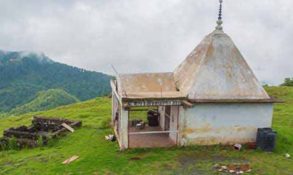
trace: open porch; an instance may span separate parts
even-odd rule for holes
[[[151,127],[147,126],[143,129],[138,129],[134,127],[130,127],[129,130],[129,148],[142,148],[161,147],[171,147],[176,145],[176,142],[170,138],[170,133],[169,131],[165,131],[160,127]]]
[[[120,83],[125,82],[129,82],[123,86],[115,81],[111,81],[112,91],[112,125],[113,123],[115,133],[121,149],[134,148],[163,147],[170,147],[178,145],[180,139],[178,135],[179,121],[179,114],[180,112],[186,104],[185,99],[176,89],[173,83],[172,77],[167,74],[150,74],[145,75],[136,75],[132,76],[124,75],[120,75],[118,80]],[[166,86],[158,85],[158,80],[162,81],[161,83],[166,83]],[[150,81],[140,81],[140,80],[146,79]],[[140,92],[142,87],[145,92]],[[151,82],[156,84],[150,84],[145,82]],[[138,84],[137,80],[144,85]]]
[[[178,142],[178,122],[179,112],[181,101],[179,100],[142,100],[122,101],[121,99],[117,98],[117,94],[113,93],[112,100],[113,109],[112,114],[112,122],[114,126],[114,130],[121,149],[134,148],[166,147],[176,146]]]

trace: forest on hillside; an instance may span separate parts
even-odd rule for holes
[[[8,112],[15,108],[23,105],[33,100],[38,96],[38,92],[53,89],[60,89],[81,101],[93,98],[99,96],[104,96],[110,94],[110,87],[109,83],[111,76],[101,73],[82,69],[53,61],[44,55],[42,54],[29,53],[24,54],[21,52],[6,52],[0,51],[0,112]]]

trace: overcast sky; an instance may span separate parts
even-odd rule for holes
[[[188,55],[205,36],[215,29],[218,10],[218,0],[82,0],[78,1],[72,0],[0,0],[0,49],[5,50],[42,52],[54,60],[82,68],[114,74],[110,65],[114,65],[119,73],[152,72],[173,71],[178,64]],[[293,5],[293,0],[224,0],[223,14],[224,30],[233,40],[261,82],[279,84],[286,77],[293,77],[293,15],[292,11]]]

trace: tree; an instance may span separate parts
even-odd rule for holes
[[[285,78],[284,83],[281,84],[281,86],[293,86],[293,78]]]

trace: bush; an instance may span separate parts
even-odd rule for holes
[[[281,84],[281,86],[293,86],[293,78],[285,78],[284,83]]]

